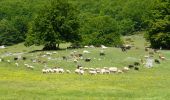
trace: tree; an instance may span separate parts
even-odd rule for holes
[[[50,4],[51,5],[45,6],[45,7],[39,14],[32,24],[30,26],[25,43],[26,46],[37,45],[44,45],[44,50],[48,50],[57,49],[59,48],[59,44],[63,42],[69,42],[74,43],[81,40],[81,36],[79,33],[79,22],[77,16],[78,16],[78,12],[77,9],[66,0],[52,0]],[[57,46],[56,48],[56,44],[58,44]]]
[[[120,45],[122,42],[120,36],[120,35],[117,31],[118,29],[116,19],[115,21],[112,17],[108,16],[98,16],[96,17],[88,18],[84,24],[82,28],[81,26],[81,33],[83,33],[83,45],[94,45],[99,46],[103,44],[109,46],[113,46]]]
[[[152,12],[152,18],[151,16],[152,20],[150,22],[150,27],[147,34],[146,33],[146,37],[150,42],[152,47],[154,48],[158,48],[162,47],[163,48],[170,49],[170,22],[170,1],[168,0],[159,0],[158,4]]]

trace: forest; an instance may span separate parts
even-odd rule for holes
[[[54,44],[59,46],[60,43],[70,42],[74,45],[94,45],[98,46],[102,44],[109,46],[115,46],[124,44],[121,37],[136,34],[141,31],[145,33],[144,35],[147,41],[149,41],[153,48],[160,48],[170,49],[170,0],[0,0],[0,45],[11,45],[19,43],[24,42],[26,46],[37,45],[44,45],[47,47]],[[58,24],[62,24],[61,26],[57,26]],[[34,38],[38,36],[38,38]]]

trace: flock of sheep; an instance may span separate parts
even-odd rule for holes
[[[44,68],[42,69],[42,73],[46,74],[49,73],[69,73],[67,74],[73,73],[81,75],[88,74],[92,75],[103,74],[121,73],[125,73],[129,71],[130,69],[139,70],[139,66],[142,64],[146,64],[145,63],[142,58],[140,61],[141,62],[134,62],[133,64],[129,65],[126,66],[128,67],[119,68],[115,67],[111,67],[95,68],[91,68],[83,67],[77,63],[81,60],[84,60],[86,62],[90,62],[91,60],[91,58],[86,58],[82,55],[91,53],[90,51],[86,50],[85,50],[81,53],[79,53],[76,51],[71,52],[69,56],[62,56],[62,60],[70,60],[76,64],[76,66],[75,70],[71,71],[72,70],[66,70],[60,67],[52,67],[54,68],[47,67],[47,61],[43,61],[35,58],[32,58],[31,61],[32,63],[36,63],[45,64]],[[159,56],[159,59],[154,59],[155,63],[160,64],[160,60],[164,60],[166,59],[158,50],[154,50],[147,47],[145,47],[145,51],[148,52],[149,55],[143,57],[147,58],[155,54],[156,52]],[[40,54],[39,56],[47,58],[48,60],[52,60],[52,55],[58,53],[56,52],[46,52],[46,54]],[[13,58],[14,62],[17,67],[22,66],[16,61],[20,60],[24,60],[23,61],[27,60],[27,57],[18,56]],[[109,47],[102,45],[101,46],[101,51],[99,53],[100,56],[104,56],[106,55],[104,51]],[[123,52],[131,49],[131,47],[130,45],[126,45],[121,47],[119,48],[121,48]],[[24,62],[24,66],[29,69],[33,70],[35,67],[29,64],[25,63]],[[84,46],[84,48],[96,48],[93,46]],[[5,62],[5,60],[1,58],[0,57],[0,62]],[[11,63],[11,60],[7,59],[6,62]]]
[[[88,68],[84,67],[86,68],[80,67],[76,69],[72,72],[69,70],[65,70],[62,68],[58,68],[54,67],[56,68],[46,68],[42,69],[42,73],[45,73],[43,74],[48,73],[68,73],[66,74],[75,73],[81,75],[87,74],[87,73],[91,75],[104,74],[118,73],[122,73],[127,72],[130,70],[128,67],[124,67],[123,69],[119,69],[116,67],[111,67],[107,68],[109,67],[99,68]]]

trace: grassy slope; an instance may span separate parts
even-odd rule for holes
[[[170,97],[170,69],[169,60],[168,60],[161,63],[161,65],[155,65],[155,67],[151,69],[141,67],[139,72],[131,70],[130,72],[122,74],[102,75],[93,76],[89,75],[80,76],[75,74],[42,74],[40,71],[43,65],[33,64],[36,68],[32,71],[27,69],[21,65],[24,62],[18,62],[21,66],[17,68],[12,62],[11,64],[5,63],[0,63],[0,99],[25,100],[37,100],[66,99],[79,100],[77,99],[84,100],[93,100],[97,99],[106,100],[114,100],[112,99],[119,100],[158,100],[168,100]],[[128,57],[133,57],[137,59],[142,57],[145,53],[143,49],[144,43],[143,38],[138,36],[134,36],[135,44],[139,49],[133,49],[125,53],[121,53],[120,49],[112,48],[108,48],[106,51],[106,56],[101,58],[98,54],[100,48],[94,49],[87,49],[93,53],[84,56],[95,58],[89,63],[84,63],[82,60],[81,63],[86,67],[96,67],[115,66],[122,67],[126,65],[129,61]],[[5,51],[12,52],[16,52],[20,51],[27,52],[33,50],[39,49],[42,47],[25,48],[20,44],[8,48],[4,50],[0,50],[1,53]],[[75,69],[75,64],[71,62],[68,62],[60,60],[53,62],[49,62],[48,65],[59,65],[71,70]],[[55,56],[57,58],[61,57],[61,55],[68,55],[72,50],[63,50],[58,52]],[[170,59],[170,51],[160,51],[165,54],[168,59]],[[29,58],[32,54],[35,55],[39,54],[40,52],[34,53],[28,53],[24,54]],[[77,51],[81,52],[85,49],[79,49]],[[14,57],[8,57],[4,59],[11,59]],[[99,58],[103,60],[100,61],[96,60]],[[28,59],[27,63],[31,63]]]

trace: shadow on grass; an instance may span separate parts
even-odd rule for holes
[[[34,50],[27,53],[33,53],[46,51],[60,51],[69,50],[82,49],[80,48],[56,48],[58,49],[48,50],[42,50],[44,49],[40,50]]]

